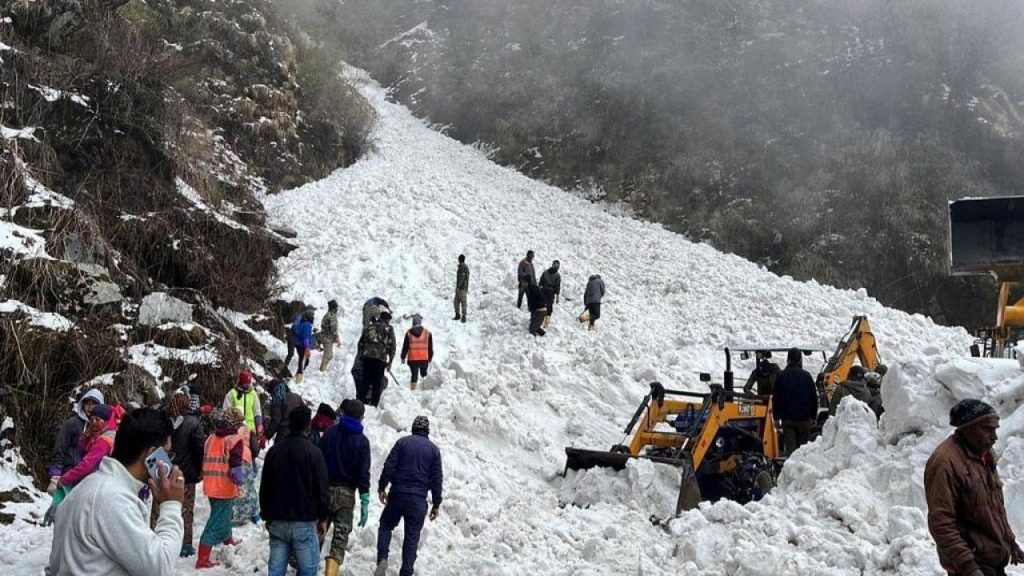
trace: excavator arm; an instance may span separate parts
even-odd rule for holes
[[[835,351],[822,371],[822,380],[826,395],[830,399],[835,386],[847,379],[855,360],[859,360],[860,365],[869,370],[873,370],[879,362],[879,357],[874,336],[871,330],[870,324],[866,316],[855,316],[849,330],[839,343]]]

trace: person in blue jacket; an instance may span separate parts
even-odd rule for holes
[[[313,324],[315,317],[315,307],[307,306],[301,313],[297,313],[286,335],[287,337],[288,351],[285,360],[285,368],[290,362],[294,352],[298,355],[298,364],[296,374],[294,379],[295,383],[301,383],[304,376],[304,369],[309,365],[309,356],[313,346]]]
[[[345,399],[340,408],[341,415],[336,424],[328,429],[322,440],[321,445],[327,464],[329,483],[331,513],[334,524],[334,531],[326,561],[325,576],[337,576],[344,560],[350,533],[353,527],[353,511],[358,490],[361,502],[359,527],[365,527],[369,517],[371,449],[369,442],[363,431],[364,403],[355,399]]]
[[[405,523],[405,537],[402,548],[402,563],[399,576],[413,576],[420,533],[427,515],[426,497],[429,491],[432,496],[432,505],[429,515],[431,522],[438,517],[442,500],[443,473],[440,450],[429,438],[429,420],[424,416],[416,416],[412,426],[412,434],[398,440],[386,459],[378,485],[379,498],[385,506],[380,519],[377,548],[377,566],[373,576],[383,576],[387,573],[389,550],[393,531],[401,520]],[[390,492],[386,491],[390,483]]]

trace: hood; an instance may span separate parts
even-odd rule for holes
[[[338,425],[345,434],[350,435],[357,435],[363,433],[363,424],[358,420],[346,415],[338,419]]]
[[[602,279],[601,278],[601,276],[596,274],[595,275],[591,275],[588,280],[590,282],[591,282]]]
[[[862,380],[848,380],[842,382],[841,385],[847,388],[855,393],[865,394],[870,393],[866,382]]]
[[[82,408],[82,404],[85,400],[90,399],[94,400],[98,404],[104,404],[104,397],[101,391],[97,389],[89,389],[76,403],[74,409],[75,414],[84,420],[88,420]]]

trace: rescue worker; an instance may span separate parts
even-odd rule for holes
[[[559,261],[555,260],[550,267],[543,272],[539,281],[539,285],[544,295],[547,306],[547,312],[543,324],[545,330],[549,325],[554,305],[558,300],[560,296],[560,291],[561,279],[559,271],[560,265]]]
[[[829,406],[829,416],[835,415],[840,402],[845,396],[852,396],[860,401],[870,405],[871,399],[871,392],[865,380],[866,369],[858,364],[850,368],[847,380],[840,382],[833,390]]]
[[[1008,522],[1003,491],[992,448],[997,439],[999,418],[992,406],[979,400],[967,399],[959,402],[950,410],[950,425],[957,429],[935,449],[925,466],[924,485],[928,511],[928,528],[936,544],[939,562],[949,574],[960,576],[1004,576],[1007,563],[1024,564],[1024,555]]]
[[[60,477],[64,472],[71,469],[79,463],[83,455],[78,446],[80,437],[88,425],[91,412],[95,406],[104,403],[103,393],[96,389],[90,389],[75,402],[73,413],[59,428],[55,438],[54,449],[54,455],[50,462],[49,471],[50,481],[47,491],[51,496],[57,491]]]
[[[523,297],[526,293],[529,286],[537,283],[534,266],[533,265],[534,254],[533,250],[528,250],[525,258],[519,262],[517,270],[518,293],[517,298],[517,307],[521,310]]]
[[[377,407],[384,389],[384,375],[386,370],[390,370],[396,350],[396,341],[393,328],[390,324],[391,314],[389,309],[382,306],[379,311],[377,317],[365,327],[357,346],[357,356],[362,359],[362,367],[363,397],[359,400]]]
[[[271,397],[270,404],[270,416],[265,427],[267,439],[284,438],[288,433],[288,418],[292,411],[306,404],[301,396],[292,391],[285,381],[278,379],[273,379],[268,385],[268,391]]]
[[[756,353],[758,358],[755,370],[751,372],[743,388],[743,392],[747,394],[755,393],[759,395],[769,396],[773,394],[775,383],[781,371],[778,365],[759,353]],[[753,391],[756,385],[756,392]]]
[[[321,322],[319,337],[323,347],[323,353],[320,365],[320,372],[326,371],[333,357],[335,347],[340,345],[340,339],[338,331],[338,321],[337,317],[338,309],[338,304],[336,300],[332,300],[328,302],[328,310]]]
[[[337,576],[343,564],[353,524],[353,511],[358,490],[360,503],[360,518],[358,527],[365,527],[369,517],[371,449],[368,439],[363,432],[362,422],[366,409],[361,401],[349,399],[342,403],[341,415],[336,424],[327,431],[323,439],[323,449],[327,466],[330,488],[330,501],[334,530],[326,562],[325,576]]]
[[[378,484],[379,499],[385,506],[380,519],[377,547],[377,565],[373,576],[386,576],[390,544],[393,531],[401,520],[405,522],[405,535],[402,549],[402,563],[399,576],[413,576],[420,534],[427,512],[426,496],[429,490],[432,496],[432,505],[429,515],[431,522],[437,518],[442,500],[443,471],[440,450],[429,439],[429,420],[424,416],[416,416],[412,426],[412,434],[398,440],[387,457]],[[390,492],[386,491],[390,483]]]
[[[269,576],[285,576],[290,556],[294,555],[298,576],[315,576],[319,562],[319,536],[325,533],[330,512],[327,470],[323,455],[308,439],[312,411],[304,405],[292,411],[287,436],[279,439],[266,455],[262,480],[259,493],[260,510],[265,519],[270,538],[270,553],[268,563]]]
[[[605,293],[605,285],[600,275],[595,274],[589,277],[584,296],[585,313],[579,319],[588,322],[588,330],[591,331],[595,330],[595,322],[601,317],[601,303]]]
[[[254,456],[258,455],[266,440],[261,404],[258,394],[254,388],[252,372],[244,370],[240,373],[236,386],[227,392],[221,407],[225,410],[231,407],[237,407],[243,415],[243,421],[250,431],[257,432],[250,435],[249,448]]]
[[[244,423],[243,415],[237,407],[228,407],[215,419],[216,425],[215,433],[207,438],[203,466],[203,490],[210,502],[210,514],[200,538],[200,544],[196,565],[197,569],[214,567],[220,565],[210,559],[213,547],[222,543],[229,544],[237,544],[232,535],[232,521],[234,500],[240,496],[239,487],[245,483],[243,468],[245,442],[237,432]]]
[[[455,313],[454,320],[461,320],[464,324],[466,321],[470,272],[468,267],[465,263],[466,258],[464,254],[460,254],[458,258],[458,264],[456,278],[455,296],[454,301]]]
[[[884,412],[884,408],[880,392],[882,377],[878,372],[870,372],[865,375],[865,381],[867,384],[870,395],[869,405],[879,419]]]
[[[537,284],[530,284],[527,288],[527,292],[528,308],[530,313],[529,330],[530,334],[536,336],[544,336],[546,332],[542,327],[542,325],[547,313],[546,300],[542,291]]]
[[[422,318],[419,314],[415,314],[412,319],[412,328],[406,332],[400,357],[403,363],[407,363],[411,371],[411,389],[415,391],[420,376],[426,377],[429,365],[433,357],[433,340],[431,332],[422,326]]]
[[[802,351],[794,347],[787,352],[787,366],[776,380],[773,392],[774,416],[782,422],[784,446],[786,455],[790,454],[808,441],[815,426],[818,408],[818,400],[817,391],[813,377],[802,366]]]

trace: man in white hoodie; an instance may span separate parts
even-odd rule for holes
[[[122,420],[112,456],[104,458],[96,471],[75,487],[57,511],[52,549],[45,573],[49,576],[171,576],[181,547],[183,528],[181,509],[184,492],[184,478],[176,465],[169,472],[161,470],[158,481],[150,480],[145,459],[159,448],[171,449],[172,423],[167,415],[149,408],[141,408],[132,412]],[[158,505],[160,514],[155,529],[150,529],[150,497]]]

